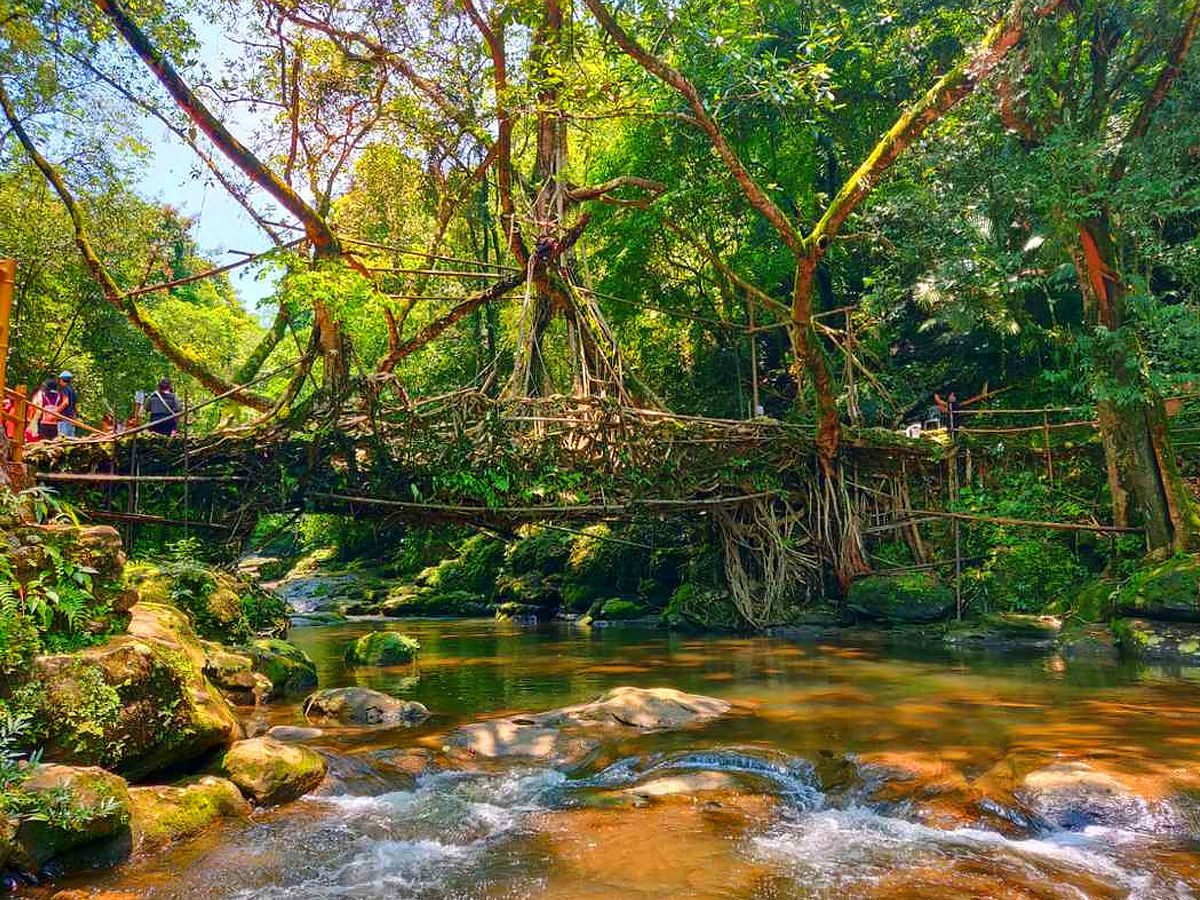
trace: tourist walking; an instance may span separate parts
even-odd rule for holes
[[[65,403],[61,411],[63,418],[58,424],[59,435],[68,438],[76,437],[76,428],[72,420],[77,419],[77,393],[73,385],[73,373],[64,370],[58,377],[58,393]]]
[[[66,401],[61,397],[57,389],[57,379],[49,378],[35,393],[31,402],[33,408],[28,435],[33,441],[42,440],[55,440],[59,435],[59,414],[65,406]]]
[[[163,378],[158,384],[158,389],[150,395],[147,401],[147,411],[151,430],[162,435],[173,435],[178,429],[178,414],[180,410],[180,405],[169,379]]]

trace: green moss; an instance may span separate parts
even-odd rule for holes
[[[1112,614],[1115,586],[1111,581],[1099,576],[1085,581],[1077,587],[1063,593],[1049,605],[1048,610],[1051,614],[1061,615],[1068,624],[1075,625],[1107,621]]]
[[[153,850],[174,842],[196,836],[221,819],[248,816],[250,809],[238,788],[229,780],[212,776],[203,776],[167,786],[138,787],[130,790],[131,817],[130,822],[135,848],[139,851]]]
[[[614,598],[604,601],[600,608],[600,618],[614,621],[636,619],[646,615],[646,608],[635,602],[618,598]]]
[[[284,640],[273,638],[255,640],[244,649],[252,660],[254,671],[264,675],[271,681],[273,688],[272,693],[276,696],[290,696],[304,693],[317,686],[317,673],[315,664],[303,651]]]
[[[238,742],[221,758],[220,769],[248,799],[259,805],[272,805],[291,801],[314,789],[324,779],[328,765],[321,755],[302,745],[285,743],[269,738],[256,738]]]
[[[1114,599],[1117,610],[1125,615],[1141,615],[1153,618],[1173,619],[1187,621],[1200,621],[1200,556],[1178,555],[1169,559],[1139,568],[1119,589]]]
[[[385,631],[377,631],[362,636],[347,647],[345,658],[347,665],[383,666],[404,664],[413,661],[419,652],[420,644],[415,638],[395,632]]]
[[[931,622],[946,618],[955,608],[955,596],[950,588],[928,575],[916,573],[894,576],[869,576],[858,580],[851,585],[846,602],[850,610],[866,618],[892,622]]]

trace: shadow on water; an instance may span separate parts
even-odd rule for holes
[[[114,896],[227,900],[317,900],[321,898],[839,898],[1188,898],[1200,881],[1200,814],[1190,828],[1160,828],[1159,806],[1183,789],[1200,792],[1200,697],[1194,673],[1154,671],[1043,654],[975,653],[870,640],[803,642],[767,638],[699,637],[628,630],[429,620],[294,629],[292,639],[315,658],[323,686],[364,685],[421,702],[435,715],[419,729],[331,729],[313,744],[330,757],[333,776],[319,795],[211,832],[195,842],[74,884],[122,892]],[[543,764],[440,765],[445,733],[469,721],[578,703],[622,684],[664,686],[721,697],[735,704],[732,714],[703,726],[609,740],[578,767],[560,773]],[[1149,805],[1142,821],[1060,830],[1025,814],[1012,792],[1026,773],[1059,760],[1078,760],[1133,785]],[[413,667],[349,670],[341,662],[347,642],[378,626],[400,628],[422,641],[421,661]],[[300,705],[285,703],[258,713],[270,723],[301,723]]]

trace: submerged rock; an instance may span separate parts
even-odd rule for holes
[[[929,575],[917,573],[895,576],[868,576],[855,581],[850,587],[846,601],[847,609],[864,618],[889,623],[929,623],[947,618],[955,610],[955,596],[950,588]]]
[[[375,631],[362,636],[348,645],[345,654],[345,663],[352,666],[387,666],[404,664],[414,661],[420,649],[420,643],[414,638],[397,632],[385,631]]]
[[[271,698],[294,696],[305,693],[316,687],[318,682],[316,666],[309,656],[293,644],[279,639],[260,639],[251,643],[244,651],[251,659],[254,671],[264,675],[272,683]]]
[[[266,736],[282,742],[302,742],[316,739],[324,734],[322,729],[310,727],[281,725],[270,727],[266,732]]]
[[[315,789],[325,777],[328,767],[324,757],[302,745],[284,742],[268,737],[248,739],[234,744],[222,758],[219,767],[221,773],[234,783],[246,798],[261,806],[276,805],[292,801]]]
[[[1136,618],[1117,619],[1113,624],[1112,630],[1122,651],[1140,660],[1191,665],[1200,665],[1200,623],[1162,621]]]
[[[40,873],[50,862],[78,848],[111,837],[124,829],[130,819],[130,792],[124,779],[98,767],[73,767],[58,765],[39,765],[22,785],[23,792],[40,796],[48,809],[57,812],[42,819],[26,818],[16,827],[10,851],[11,863],[21,870],[34,874]]]
[[[183,613],[169,606],[139,602],[133,609],[129,632],[102,645],[71,654],[38,657],[34,666],[34,678],[21,688],[19,708],[31,716],[31,733],[43,748],[47,760],[74,764],[101,765],[133,779],[195,759],[211,749],[231,743],[242,735],[237,718],[221,693],[204,677],[205,652]]]
[[[664,729],[677,728],[719,717],[729,712],[732,707],[728,702],[715,698],[687,693],[669,688],[641,688],[625,686],[612,689],[590,703],[548,711],[536,717],[544,723],[615,724],[643,729]]]
[[[1015,793],[1017,797],[1036,815],[1058,828],[1079,829],[1092,825],[1124,828],[1134,827],[1147,818],[1148,804],[1117,779],[1080,762],[1061,762],[1037,769],[1025,775]]]
[[[174,842],[195,837],[218,821],[248,817],[251,808],[236,785],[228,779],[207,775],[167,785],[130,788],[132,841],[134,853],[155,850]]]
[[[319,691],[311,696],[305,704],[304,713],[307,718],[320,720],[327,719],[358,725],[411,725],[420,723],[430,715],[429,710],[419,702],[401,700],[381,692],[361,687],[347,687]]]

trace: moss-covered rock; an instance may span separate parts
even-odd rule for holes
[[[276,805],[292,801],[315,789],[324,779],[328,766],[323,756],[300,744],[285,743],[267,736],[236,742],[222,758],[219,767],[222,774],[235,784],[245,797],[260,806]]]
[[[1194,622],[1200,622],[1200,555],[1182,555],[1138,569],[1118,590],[1114,598],[1117,614],[1128,616]]]
[[[895,576],[869,576],[858,580],[851,585],[846,600],[847,609],[862,618],[889,623],[925,623],[943,620],[955,610],[955,597],[952,590],[931,576],[917,573]]]
[[[385,666],[405,664],[415,660],[421,647],[417,639],[393,631],[377,631],[366,634],[349,644],[345,653],[345,661],[348,666]]]
[[[312,695],[306,703],[304,711],[306,717],[312,720],[332,720],[354,725],[410,725],[419,723],[429,716],[429,711],[424,705],[414,701],[405,701],[375,690],[359,687],[348,687],[322,690]]]
[[[273,689],[271,681],[264,675],[255,671],[253,661],[249,655],[235,652],[217,643],[204,642],[205,658],[204,674],[219,689],[230,702],[237,706],[257,706],[269,699]]]
[[[1066,658],[1115,658],[1119,653],[1119,648],[1112,630],[1109,625],[1102,623],[1073,623],[1064,628],[1058,643],[1059,652]]]
[[[38,801],[37,815],[24,818],[16,829],[11,861],[18,869],[35,874],[41,872],[50,861],[82,846],[110,837],[126,827],[130,814],[130,797],[125,779],[98,767],[73,767],[58,765],[39,765],[21,787],[23,792]]]
[[[1108,621],[1112,616],[1113,598],[1117,587],[1111,580],[1098,576],[1082,582],[1073,589],[1062,594],[1049,604],[1048,612],[1061,616],[1067,625],[1080,625],[1097,622]]]
[[[252,810],[236,785],[229,779],[206,775],[170,784],[130,788],[132,845],[135,853],[157,850],[169,844],[197,836],[220,820],[246,818]]]
[[[19,526],[0,532],[0,578],[21,590],[26,601],[7,610],[0,624],[0,677],[11,677],[27,670],[33,658],[39,653],[67,651],[104,642],[107,637],[125,631],[136,594],[125,589],[122,573],[126,561],[117,531],[109,527],[83,527],[70,525]]]
[[[625,621],[645,617],[649,613],[642,605],[636,602],[619,598],[610,598],[601,603],[594,618],[610,621]]]
[[[1185,665],[1200,665],[1200,623],[1166,621],[1137,618],[1122,618],[1114,621],[1112,631],[1122,652],[1142,661],[1171,663]]]
[[[216,747],[227,745],[242,735],[238,720],[222,695],[204,676],[205,652],[183,613],[171,607],[141,602],[134,607],[128,633],[81,652],[38,657],[31,679],[12,694],[11,705],[30,716],[29,739],[44,749],[46,760],[79,765],[101,765],[133,779],[186,762]]]
[[[995,647],[1019,646],[1044,648],[1055,646],[1063,624],[1055,617],[1013,613],[999,613],[987,615],[960,623],[955,623],[946,630],[945,640],[950,644]]]
[[[672,628],[730,631],[743,627],[745,623],[734,603],[730,593],[727,589],[686,582],[676,589],[662,615],[663,623]]]
[[[241,577],[196,563],[175,563],[162,566],[143,564],[128,566],[127,580],[144,601],[173,605],[187,613],[196,631],[203,637],[227,643],[242,643],[260,635],[281,636],[286,634],[289,625],[288,610],[283,600]]]
[[[505,561],[505,543],[487,534],[478,534],[469,538],[460,545],[456,556],[446,559],[421,571],[414,580],[416,585],[436,594],[453,594],[460,593],[483,597],[485,602],[491,600],[496,589],[496,580]]]
[[[446,592],[406,585],[401,588],[393,590],[379,609],[380,614],[390,617],[446,616],[461,617],[491,616],[493,608],[484,595],[460,591]]]
[[[244,651],[251,659],[254,671],[264,675],[272,684],[271,697],[280,697],[301,695],[315,688],[318,682],[315,664],[309,656],[294,645],[279,639],[260,639],[251,643]]]

